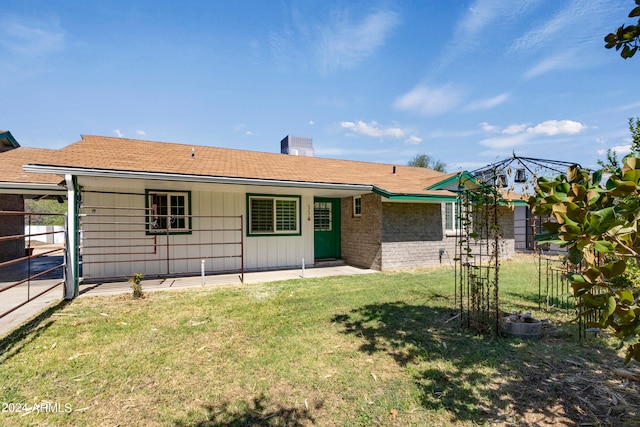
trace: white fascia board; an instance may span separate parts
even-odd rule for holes
[[[87,176],[109,178],[140,179],[210,183],[244,185],[270,186],[291,187],[302,188],[340,190],[349,190],[365,192],[372,191],[373,185],[321,183],[317,182],[295,181],[226,177],[194,175],[167,173],[128,171],[109,170],[82,168],[75,168],[28,164],[23,167],[24,172],[37,173],[45,173],[61,175],[69,174],[79,176]]]
[[[30,194],[38,193],[57,194],[66,194],[66,188],[62,187],[57,184],[35,183],[7,182],[0,182],[0,193],[8,193],[15,194],[19,193]]]

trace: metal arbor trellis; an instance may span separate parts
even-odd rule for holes
[[[563,174],[573,163],[558,161],[516,156],[514,152],[513,157],[507,158],[471,172],[468,180],[460,180],[457,208],[460,230],[457,236],[456,275],[456,299],[464,325],[481,332],[499,334],[501,317],[499,298],[499,280],[500,258],[503,231],[500,222],[500,207],[509,204],[509,199],[526,197],[534,193],[537,177]],[[568,285],[549,281],[549,271],[545,276],[541,272],[542,266],[541,260],[539,264],[539,302],[546,301],[547,307],[561,304],[568,292]],[[518,233],[525,236],[527,247],[537,253],[540,259],[542,247],[535,244],[534,236],[540,232],[543,221],[528,214]],[[554,264],[547,261],[546,268],[556,268]],[[547,279],[543,287],[543,278]]]

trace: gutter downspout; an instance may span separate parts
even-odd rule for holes
[[[66,174],[65,178],[67,189],[68,208],[67,211],[67,250],[66,271],[64,295],[65,300],[70,300],[78,296],[79,292],[79,277],[78,273],[79,259],[79,253],[77,235],[78,237],[77,181],[76,177],[70,174]]]

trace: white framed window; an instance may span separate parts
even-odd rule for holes
[[[459,231],[461,227],[460,224],[460,220],[456,202],[447,202],[444,204],[445,214],[445,230],[451,232],[455,232]]]
[[[268,195],[248,194],[247,199],[248,235],[293,235],[300,234],[300,196],[274,196]]]
[[[362,213],[362,197],[360,196],[353,196],[353,216],[356,217],[360,217]]]
[[[165,191],[155,190],[146,190],[147,216],[147,231],[150,233],[191,233],[191,209],[190,192]]]

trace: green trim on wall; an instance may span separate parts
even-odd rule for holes
[[[457,196],[428,195],[414,194],[399,194],[391,193],[379,188],[375,187],[373,189],[373,193],[392,201],[411,201],[434,202],[456,202],[458,198]],[[521,200],[512,200],[508,203],[518,206],[527,206],[528,202]]]
[[[454,195],[450,196],[434,195],[410,194],[403,194],[391,193],[377,187],[374,187],[373,190],[374,193],[390,200],[418,201],[429,202],[456,201],[458,198]]]

